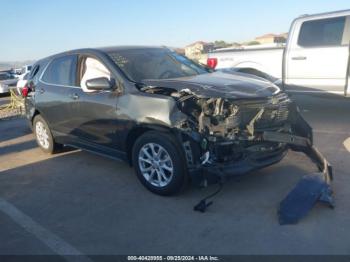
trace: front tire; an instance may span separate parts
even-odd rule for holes
[[[44,119],[44,118],[39,115],[36,115],[33,121],[33,128],[34,134],[36,138],[37,143],[41,150],[49,154],[53,154],[57,152],[62,149],[63,145],[55,142],[51,132],[47,123]]]
[[[137,139],[133,147],[132,154],[133,165],[140,182],[149,190],[154,193],[161,195],[174,195],[184,188],[187,183],[187,167],[183,153],[179,144],[173,136],[166,133],[150,131],[144,134]]]

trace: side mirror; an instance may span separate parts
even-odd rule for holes
[[[86,85],[87,89],[92,90],[108,90],[113,88],[113,80],[107,80],[109,79],[105,77],[102,77],[98,78],[90,79],[86,81]]]

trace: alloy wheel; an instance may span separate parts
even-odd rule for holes
[[[43,149],[48,149],[50,145],[49,138],[48,130],[47,129],[44,124],[40,121],[37,121],[35,127],[35,133],[38,141],[41,147],[45,148]]]
[[[159,187],[165,187],[171,182],[174,172],[173,162],[168,152],[161,145],[154,143],[148,143],[141,148],[139,152],[138,161],[140,170],[143,176],[148,182],[154,186]]]

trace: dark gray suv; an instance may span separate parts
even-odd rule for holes
[[[75,50],[55,55],[38,61],[33,67],[28,84],[23,91],[26,101],[26,114],[35,134],[39,146],[47,153],[57,152],[64,144],[127,161],[133,166],[140,181],[150,190],[158,194],[169,195],[178,192],[189,180],[198,185],[202,185],[222,181],[225,177],[239,175],[279,162],[285,155],[288,149],[304,152],[312,159],[323,174],[323,178],[326,183],[330,182],[331,170],[329,164],[312,145],[312,130],[299,113],[297,108],[288,96],[272,83],[260,78],[238,73],[213,71],[186,58],[167,48],[153,47],[113,47],[109,48]]]

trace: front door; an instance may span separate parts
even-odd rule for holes
[[[78,79],[77,84],[80,87],[70,90],[70,97],[78,106],[74,112],[75,124],[75,128],[73,133],[77,138],[88,147],[96,147],[104,151],[108,148],[113,150],[118,148],[117,133],[116,127],[118,126],[117,111],[116,113],[118,96],[116,90],[89,90],[86,86],[86,81],[91,79],[103,77],[110,79],[112,78],[110,71],[99,59],[86,56],[81,58],[80,56],[78,68]]]

